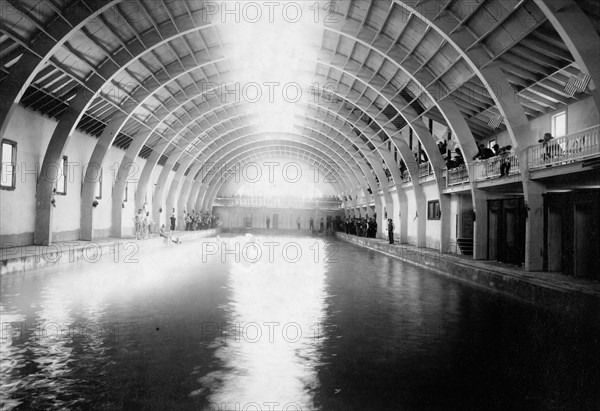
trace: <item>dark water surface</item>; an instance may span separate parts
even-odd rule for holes
[[[477,289],[385,256],[344,243],[330,245],[314,239],[257,238],[259,246],[250,246],[248,237],[227,238],[229,254],[221,255],[223,245],[190,244],[136,255],[140,263],[111,262],[67,264],[57,269],[2,277],[0,307],[2,331],[0,346],[1,384],[0,409],[50,409],[249,410],[301,410],[600,409],[600,347],[597,331],[512,299]],[[235,242],[242,261],[236,264]]]

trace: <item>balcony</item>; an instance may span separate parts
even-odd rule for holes
[[[461,167],[445,171],[446,177],[447,187],[452,187],[456,186],[470,183],[468,170],[465,166],[461,166]]]
[[[429,176],[434,174],[433,169],[430,163],[428,161],[427,163],[423,163],[419,165],[419,178],[425,178]]]
[[[242,207],[257,208],[262,207],[280,209],[313,209],[315,208],[335,210],[340,208],[342,204],[340,200],[326,198],[305,200],[301,199],[283,199],[261,198],[217,198],[214,203],[214,206],[219,207]]]
[[[478,182],[494,179],[502,177],[501,169],[501,165],[505,163],[510,165],[510,167],[508,175],[516,175],[520,173],[519,168],[519,164],[517,154],[513,152],[505,154],[477,162],[473,167],[473,179]]]
[[[558,138],[553,139],[547,143],[536,145],[528,148],[527,156],[529,169],[534,170],[555,166],[570,164],[586,160],[600,155],[600,126],[596,126],[574,134]]]

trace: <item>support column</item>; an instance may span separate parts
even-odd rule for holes
[[[34,244],[39,245],[50,245],[52,242],[53,218],[54,207],[51,202],[53,198],[53,190],[55,186],[61,161],[62,155],[87,103],[87,93],[79,90],[67,110],[63,115],[57,125],[50,140],[42,165],[36,188],[36,219],[34,237]]]
[[[476,196],[474,193],[474,229],[473,260],[488,260],[488,216],[487,203],[488,197],[487,192],[472,187],[473,192],[477,191]],[[472,183],[473,186],[476,183]]]
[[[440,204],[441,218],[440,222],[441,226],[440,235],[440,253],[454,253],[457,246],[456,244],[452,244],[451,239],[451,226],[453,222],[451,210],[451,199],[450,195],[440,194]]]
[[[92,241],[94,237],[93,233],[94,213],[96,208],[91,205],[95,199],[96,188],[101,174],[102,166],[100,163],[92,162],[87,165],[85,173],[82,191],[80,209],[80,240],[87,241]]]
[[[543,270],[543,248],[544,228],[543,195],[546,188],[541,184],[530,180],[523,183],[527,192],[526,199],[526,207],[527,211],[526,228],[525,259],[525,270],[530,271],[539,271]]]
[[[177,207],[181,209],[187,209],[187,213],[191,213],[193,209],[189,208],[187,202],[190,192],[192,188],[192,184],[191,180],[189,176],[184,179],[179,195],[177,203]]]
[[[202,210],[201,210],[196,207],[196,203],[199,191],[200,191],[202,184],[201,180],[194,180],[192,184],[192,187],[189,195],[187,201],[187,208],[191,210],[195,210],[195,211],[200,213]]]
[[[195,206],[196,207],[194,208],[200,212],[206,211],[202,209],[202,200],[204,196],[208,189],[208,185],[204,183],[202,183],[199,179],[200,186],[198,191],[195,197],[193,197],[194,202]]]
[[[427,213],[427,204],[425,196],[422,190],[414,190],[413,191],[415,198],[417,209],[416,215],[413,216],[413,220],[417,225],[417,247],[426,247],[426,235]],[[413,188],[415,183],[413,182]]]

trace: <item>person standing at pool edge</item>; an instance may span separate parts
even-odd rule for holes
[[[143,216],[141,208],[140,210],[139,208],[138,213],[134,218],[136,240],[140,240],[142,238],[140,238],[142,231]]]
[[[389,244],[394,244],[394,233],[393,235],[394,229],[394,225],[392,219],[388,219],[388,226],[387,228],[388,232]]]
[[[175,231],[176,221],[175,213],[174,212],[170,218],[170,231]]]

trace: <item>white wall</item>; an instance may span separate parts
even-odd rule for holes
[[[56,126],[56,122],[37,113],[19,106],[16,110],[7,128],[6,138],[17,142],[17,181],[15,190],[0,190],[0,246],[5,247],[13,243],[21,245],[32,244],[35,225],[37,173],[27,171],[40,169],[49,142]],[[98,140],[94,137],[76,131],[71,137],[63,155],[68,156],[69,171],[66,196],[55,195],[56,207],[53,211],[53,236],[55,241],[75,240],[79,238],[81,190],[86,165]],[[111,225],[112,193],[116,172],[125,152],[117,148],[111,147],[103,165],[103,181],[102,198],[94,212],[94,231],[96,236],[108,236]],[[125,236],[134,230],[132,218],[135,214],[135,194],[139,177],[146,161],[138,157],[136,161],[139,172],[131,176],[128,189],[128,200],[125,204],[123,223]],[[148,189],[148,202],[151,207],[153,188],[163,167],[157,165],[152,174]],[[172,171],[167,182],[172,181]]]
[[[404,190],[408,199],[407,212],[408,214],[406,219],[407,223],[407,240],[409,244],[417,245],[418,241],[418,219],[415,219],[417,212],[416,204],[415,200],[414,191],[412,187]],[[426,216],[419,216],[419,218],[426,218]]]
[[[33,228],[35,224],[35,198],[37,178],[38,173],[30,171],[41,168],[44,153],[48,143],[49,137],[54,129],[55,123],[23,108],[17,107],[7,128],[6,138],[17,143],[17,152],[16,157],[17,167],[16,190],[0,190],[0,242],[7,236],[7,240],[18,242],[33,243]]]
[[[312,210],[280,209],[246,208],[242,207],[214,207],[213,213],[218,214],[223,228],[244,228],[244,217],[253,217],[253,228],[266,228],[266,218],[268,215],[271,220],[271,228],[273,228],[273,214],[279,214],[279,229],[286,229],[297,230],[297,218],[300,217],[302,230],[308,230],[311,216],[314,220],[315,229],[319,230],[320,219],[323,218],[326,225],[327,216],[331,216],[335,219],[336,215],[343,218],[343,211],[335,212],[327,212]]]
[[[426,215],[418,218],[426,218],[426,247],[428,248],[439,249],[441,245],[441,220],[428,220]],[[423,188],[424,194],[426,198],[426,202],[432,201],[439,200],[439,193],[437,184],[434,180],[423,184]]]

